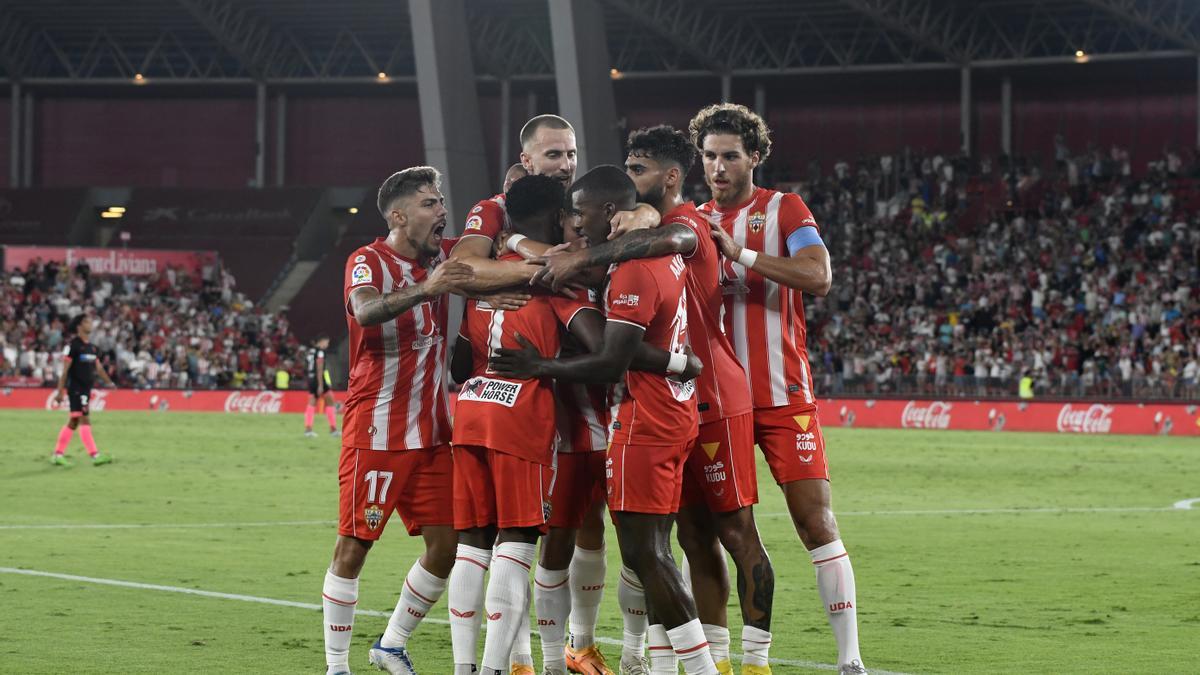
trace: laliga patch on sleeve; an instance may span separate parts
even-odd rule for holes
[[[483,206],[481,205],[477,205],[471,210],[470,214],[475,214],[479,213],[483,210]]]
[[[353,269],[351,275],[351,285],[355,286],[372,282],[373,276],[371,268],[366,263],[359,263]]]
[[[366,256],[361,254],[354,258],[354,262],[357,263],[361,263],[365,261],[366,260]]]
[[[472,215],[466,222],[464,230],[469,231],[475,230],[476,231],[482,230],[483,221],[481,217],[477,215]]]

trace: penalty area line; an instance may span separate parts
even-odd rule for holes
[[[0,567],[0,574],[11,574],[134,589],[176,593],[218,599],[239,601],[317,611],[323,610],[321,604],[292,601],[265,597],[172,586],[84,576],[20,568]],[[770,662],[777,665],[787,665],[818,670],[838,671],[837,665],[809,661],[777,658],[771,657]],[[355,615],[390,618],[391,612],[355,608]],[[604,644],[622,646],[624,641],[604,636],[596,636],[596,641]],[[426,616],[423,621],[447,626],[450,620]],[[907,674],[876,669],[870,671],[879,675],[905,675]],[[736,653],[730,653],[733,658],[741,657]],[[537,635],[536,631],[530,633]]]

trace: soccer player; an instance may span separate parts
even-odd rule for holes
[[[305,410],[305,437],[312,437],[316,435],[312,428],[318,402],[323,400],[325,413],[330,429],[330,435],[335,436],[339,435],[336,422],[336,403],[330,391],[331,381],[326,365],[326,352],[330,343],[330,338],[326,335],[319,335],[308,353],[306,367],[310,397]]]
[[[385,632],[369,650],[370,663],[395,675],[414,672],[406,647],[410,635],[443,592],[453,564],[457,536],[453,528],[449,410],[443,380],[447,353],[443,333],[447,310],[443,295],[457,291],[473,277],[471,267],[445,259],[449,241],[442,238],[447,214],[440,188],[440,174],[432,167],[412,167],[393,174],[380,187],[377,205],[388,226],[388,235],[354,251],[347,260],[344,287],[350,343],[350,376],[345,408],[343,445],[339,470],[340,503],[338,537],[323,589],[325,651],[329,673],[349,673],[348,659],[360,573],[368,551],[381,534],[393,511],[398,511],[410,534],[424,537],[425,552],[407,573],[399,600]]]
[[[77,427],[81,440],[94,465],[99,466],[113,462],[110,456],[99,453],[91,429],[89,413],[89,402],[96,372],[111,388],[116,386],[99,360],[95,346],[88,341],[94,324],[92,318],[84,313],[73,318],[67,328],[74,336],[64,351],[63,366],[59,376],[54,399],[56,405],[60,404],[65,393],[67,397],[70,411],[69,420],[60,431],[51,461],[53,465],[67,467],[72,466],[64,454]]]
[[[679,503],[684,461],[697,429],[694,384],[651,372],[628,371],[638,344],[643,341],[672,353],[669,371],[682,371],[687,334],[686,265],[680,255],[628,261],[612,267],[603,303],[608,317],[600,351],[570,358],[548,359],[534,349],[498,349],[492,360],[493,369],[513,377],[551,377],[568,382],[620,382],[614,386],[612,431],[606,464],[608,505],[616,525],[623,561],[640,578],[655,625],[661,624],[688,674],[716,672],[694,605],[671,555],[670,532]],[[599,166],[573,184],[570,192],[571,214],[577,230],[592,244],[606,240],[610,232],[609,221],[613,213],[632,208],[638,196],[633,182],[617,166]]]
[[[770,155],[770,131],[760,116],[741,105],[722,103],[703,108],[689,123],[691,139],[701,152],[705,177],[714,198],[700,209],[712,225],[712,235],[725,258],[726,325],[739,359],[747,370],[753,397],[755,438],[785,496],[793,523],[815,566],[817,583],[838,647],[840,673],[866,673],[859,651],[854,573],[833,512],[826,455],[806,347],[806,330],[801,292],[825,297],[832,283],[830,259],[812,214],[799,196],[754,186],[753,171]]]
[[[706,221],[681,195],[682,185],[697,153],[687,134],[664,125],[630,133],[625,170],[637,186],[639,198],[664,214],[659,228],[635,231],[611,242],[550,258],[544,275],[558,284],[585,268],[644,257],[680,253],[687,259],[688,322],[690,339],[705,366],[698,381],[700,432],[688,456],[679,521],[679,539],[690,566],[698,612],[719,672],[732,672],[726,611],[729,587],[722,544],[736,564],[743,622],[744,674],[770,673],[768,664],[774,573],[753,518],[752,506],[757,500],[751,397],[745,374],[722,327],[721,259]],[[627,648],[623,651],[622,664],[640,658],[641,646],[628,636],[639,633],[638,614],[625,609]],[[631,584],[633,575],[625,570],[621,583]]]

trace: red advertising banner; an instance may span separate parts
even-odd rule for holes
[[[820,401],[821,420],[825,427],[837,426],[867,428],[911,428],[953,430],[1028,431],[1097,434],[1151,434],[1181,436],[1200,436],[1200,407],[1195,403],[1174,404],[1170,403],[1018,402],[1012,401],[828,399]]]
[[[91,411],[124,410],[246,413],[257,414],[302,413],[310,396],[306,391],[238,390],[203,391],[109,389],[94,389],[89,402]],[[65,397],[60,407],[54,404],[54,388],[7,388],[0,391],[0,408],[66,410]]]
[[[170,266],[183,268],[197,274],[207,265],[216,264],[217,254],[213,251],[190,251],[176,250],[61,247],[4,246],[4,265],[6,269],[24,268],[32,261],[39,259],[44,262],[54,261],[72,267],[82,262],[87,264],[93,273],[138,276],[151,275],[163,272]]]

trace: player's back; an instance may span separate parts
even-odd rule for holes
[[[709,232],[708,223],[691,202],[686,202],[663,216],[662,225],[682,224],[693,231],[697,239],[696,249],[686,259],[688,273],[686,279],[689,344],[705,366],[697,379],[698,411],[701,423],[706,423],[747,413],[751,410],[751,396],[745,372],[738,360],[722,323],[724,297],[721,284],[720,253]]]
[[[728,259],[722,262],[722,280],[725,297],[725,328],[739,360],[748,371],[754,407],[759,408],[815,403],[806,346],[806,331],[802,294]],[[816,226],[815,220],[799,195],[758,187],[747,202],[724,210],[711,200],[698,210],[711,223],[724,229],[740,245],[752,250],[780,257],[789,257],[787,239],[801,227]]]
[[[520,380],[500,377],[491,370],[488,359],[500,348],[521,348],[517,334],[529,341],[541,355],[553,359],[561,348],[560,326],[568,325],[576,312],[588,308],[586,303],[536,290],[529,302],[518,310],[499,310],[482,301],[468,300],[460,334],[469,342],[472,356],[472,375],[461,387],[455,412],[453,444],[482,446],[545,464],[551,463],[555,430],[553,382],[550,378]],[[500,259],[515,259],[520,257],[509,254]]]
[[[611,266],[605,296],[605,309],[609,321],[619,321],[644,327],[643,342],[671,352],[681,352],[688,339],[686,264],[679,254],[674,255],[633,260]],[[624,381],[613,387],[611,442],[648,445],[669,445],[685,442],[696,435],[697,422],[694,381],[681,383],[662,374],[630,370],[625,374]]]

